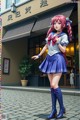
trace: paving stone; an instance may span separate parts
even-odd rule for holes
[[[51,110],[51,97],[49,93],[44,93],[34,92],[14,90],[2,89],[1,91],[2,95],[0,103],[1,105],[1,111],[0,109],[1,113],[6,117],[3,119],[1,120],[45,120],[46,117],[50,114]],[[66,95],[63,96],[64,100],[64,104],[66,108],[66,114],[62,120],[80,120],[80,96]],[[59,113],[59,106],[57,102],[57,110]],[[53,120],[55,120],[54,118]]]
[[[80,119],[79,119],[75,117],[73,118],[68,119],[71,120],[80,120]]]

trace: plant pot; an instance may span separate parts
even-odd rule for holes
[[[21,83],[24,88],[27,84],[29,82],[27,81],[29,80],[21,80]]]

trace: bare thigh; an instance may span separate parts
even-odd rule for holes
[[[62,73],[57,73],[55,74],[48,74],[48,77],[50,82],[50,86],[53,88],[58,88],[58,86],[60,79],[62,75]]]
[[[53,74],[48,74],[48,80],[49,78],[50,85],[51,87],[51,83],[53,78]]]

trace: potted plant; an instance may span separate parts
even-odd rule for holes
[[[30,57],[24,56],[21,61],[19,65],[19,72],[22,79],[21,81],[22,85],[22,86],[26,86],[28,82],[28,80],[26,80],[26,77],[30,75],[31,73],[31,69],[32,65],[29,58]]]

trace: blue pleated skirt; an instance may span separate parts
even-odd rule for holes
[[[41,63],[39,67],[40,71],[42,71],[44,73],[66,73],[67,72],[66,61],[62,53],[57,53],[53,55],[52,56],[48,55],[46,57],[42,63]]]

